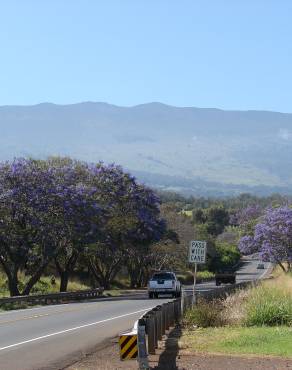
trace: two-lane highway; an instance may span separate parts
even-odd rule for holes
[[[145,296],[131,299],[115,300],[108,300],[52,306],[11,312],[0,314],[0,370],[17,370],[49,368],[48,369],[60,368],[60,364],[69,363],[95,345],[102,343],[105,339],[113,337],[120,332],[131,328],[134,322],[146,311],[157,305],[162,300],[147,300]]]
[[[162,299],[148,300],[146,293],[141,293],[134,296],[125,298],[99,299],[95,301],[41,307],[24,310],[6,312],[0,314],[0,370],[58,369],[77,360],[80,356],[121,332],[130,329],[135,321],[145,312],[155,306],[171,299]],[[263,271],[256,268],[258,261],[247,259],[238,272],[237,281],[251,280],[259,278]],[[198,290],[210,290],[216,288],[214,281],[198,285]]]

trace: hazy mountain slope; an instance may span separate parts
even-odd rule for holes
[[[63,106],[45,103],[33,106],[0,106],[0,160],[25,155],[45,157],[49,155],[68,155],[91,161],[103,160],[107,162],[117,162],[132,170],[148,172],[192,181],[192,186],[196,192],[202,187],[208,188],[208,183],[213,183],[210,189],[214,188],[214,183],[229,189],[240,189],[240,186],[265,186],[272,190],[276,187],[286,192],[292,185],[292,115],[274,112],[248,111],[226,111],[215,109],[181,108],[155,103],[145,104],[133,107],[119,107],[103,103],[83,103]],[[203,181],[197,190],[198,177]]]

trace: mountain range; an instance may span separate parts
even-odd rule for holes
[[[266,111],[227,111],[215,109],[188,107],[176,107],[158,103],[143,104],[131,107],[121,107],[105,103],[84,102],[70,105],[59,105],[46,103],[30,106],[0,106],[0,161],[21,156],[43,158],[53,155],[69,156],[88,161],[116,162],[132,172],[142,181],[157,188],[178,191],[186,194],[218,196],[232,195],[247,192],[259,194],[268,194],[273,192],[292,193],[292,114]]]

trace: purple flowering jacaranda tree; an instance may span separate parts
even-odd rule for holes
[[[256,224],[253,235],[247,235],[241,238],[239,242],[239,249],[244,254],[249,254],[259,252],[259,255],[263,261],[269,261],[277,264],[286,272],[292,270],[292,209],[286,206],[283,207],[267,209],[264,215],[261,219],[259,223]]]
[[[163,222],[160,218],[158,199],[151,190],[137,183],[134,177],[123,171],[121,167],[114,165],[105,165],[101,163],[92,167],[92,183],[99,191],[100,196],[99,203],[107,208],[107,218],[102,230],[103,237],[98,241],[89,246],[88,260],[91,271],[97,280],[101,284],[106,288],[110,287],[112,281],[122,266],[127,265],[131,262],[136,262],[136,257],[143,252],[144,263],[147,259],[147,247],[151,242],[160,238],[161,231],[163,228]]]
[[[90,240],[91,236],[95,233],[96,224],[101,215],[101,210],[96,201],[91,198],[95,190],[81,183],[73,183],[69,181],[60,181],[60,169],[50,165],[45,161],[39,161],[28,159],[18,159],[11,162],[5,162],[0,165],[0,262],[7,276],[9,288],[11,295],[28,294],[49,263],[62,249],[67,247],[72,242],[72,236]],[[20,290],[18,277],[19,271],[23,271],[27,277],[24,288]],[[71,176],[70,170],[62,168],[62,177]]]
[[[166,222],[160,217],[160,200],[152,190],[142,185],[137,184],[135,189],[136,197],[136,201],[133,209],[135,220],[132,228],[128,231],[126,247],[127,256],[126,263],[130,278],[130,283],[132,288],[136,287],[140,287],[145,283],[147,278],[148,268],[151,263],[153,258],[151,253],[150,246],[163,238],[166,233]]]
[[[106,212],[105,207],[101,207],[99,203],[100,194],[99,189],[92,185],[92,173],[91,166],[86,163],[66,158],[54,157],[46,161],[46,165],[54,169],[59,188],[70,189],[69,194],[78,191],[80,198],[80,202],[76,205],[74,213],[70,213],[70,218],[67,222],[67,231],[66,244],[55,256],[55,261],[56,269],[60,277],[60,291],[67,291],[67,287],[70,275],[74,271],[78,258],[86,253],[88,244],[98,241],[101,236],[100,230],[106,219]],[[69,205],[66,202],[65,206]]]

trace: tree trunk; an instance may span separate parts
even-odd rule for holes
[[[106,276],[102,276],[101,279],[102,285],[105,290],[109,290],[111,287],[111,283],[112,283],[108,277]]]
[[[98,282],[99,286],[103,285],[102,284],[101,277],[100,279],[100,274],[98,273],[94,263],[90,257],[89,262],[89,266],[88,264],[89,270],[90,272],[91,270],[92,275],[97,282]]]
[[[45,262],[44,262],[35,273],[35,274],[31,276],[30,280],[29,280],[24,288],[23,293],[22,291],[21,295],[29,295],[30,292],[32,288],[37,282],[40,278],[43,272],[47,266],[49,262],[49,260]]]
[[[2,258],[0,256],[0,262],[7,276],[8,281],[8,285],[9,291],[11,297],[20,295],[20,292],[18,288],[18,267],[14,266],[10,267],[6,261]]]
[[[19,296],[20,294],[20,292],[18,288],[18,283],[17,272],[12,276],[8,277],[8,283],[10,295],[11,297],[15,296]]]
[[[138,283],[138,274],[139,274],[138,270],[134,267],[128,265],[128,272],[130,276],[130,287],[133,289],[137,287]]]
[[[60,273],[60,280],[61,278],[60,285],[60,292],[67,292],[67,290],[69,279],[69,271],[65,270]]]
[[[95,261],[90,258],[89,261],[89,267],[92,273],[95,278],[103,288],[107,290],[111,288],[111,285],[113,280],[117,274],[120,268],[120,259],[116,261],[112,264],[110,266],[104,265],[102,266],[105,266],[101,269]]]
[[[78,256],[77,252],[72,254],[72,255],[66,263],[64,269],[58,261],[58,255],[55,259],[55,262],[56,268],[60,277],[60,292],[66,292],[67,290],[69,279],[70,273],[72,273],[76,264]]]
[[[143,284],[145,273],[145,262],[143,258],[144,257],[138,258],[139,257],[134,258],[133,256],[131,263],[128,263],[127,268],[128,268],[128,272],[130,276],[130,284],[131,288],[140,288]]]
[[[287,272],[284,265],[280,262],[278,262],[278,264],[282,269],[284,272],[285,274]]]

